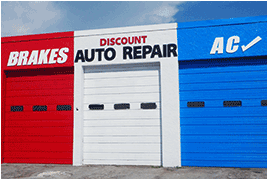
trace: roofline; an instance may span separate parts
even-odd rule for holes
[[[196,28],[205,27],[221,26],[234,25],[248,24],[257,23],[267,23],[267,16],[255,16],[253,17],[247,17],[237,18],[221,19],[213,20],[201,21],[185,22],[179,23],[181,22],[177,22],[178,26],[177,30],[178,29]]]

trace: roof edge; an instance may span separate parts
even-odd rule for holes
[[[245,17],[237,18],[221,19],[211,20],[201,21],[185,22],[179,23],[181,22],[176,22],[178,23],[178,27],[177,29],[195,28],[204,27],[219,26],[223,26],[240,24],[244,24],[259,23],[267,23],[267,16],[255,16],[251,17]]]

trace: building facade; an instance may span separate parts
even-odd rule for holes
[[[79,31],[2,38],[2,99],[1,144],[2,163],[51,163],[81,165],[86,164],[149,165],[169,167],[182,166],[247,167],[267,167],[267,17],[256,17],[184,23],[179,23]]]

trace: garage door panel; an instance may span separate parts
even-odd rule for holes
[[[90,88],[84,89],[84,94],[87,95],[93,95],[110,94],[114,94],[118,93],[122,94],[127,93],[127,94],[132,93],[138,93],[136,92],[143,93],[149,93],[153,92],[158,93],[159,91],[159,86],[155,85],[157,86],[143,86],[125,87],[113,87],[95,88]]]
[[[264,135],[259,135],[258,139],[254,134],[252,135],[247,135],[245,136],[244,134],[238,135],[240,134],[230,135],[232,134],[227,135],[219,134],[209,134],[211,135],[206,134],[202,136],[197,135],[195,134],[191,135],[187,134],[182,134],[181,137],[182,137],[181,140],[182,143],[207,143],[211,142],[226,143],[267,143],[266,136]]]
[[[8,151],[4,153],[4,156],[7,158],[18,158],[18,159],[22,158],[22,157],[26,159],[33,158],[48,158],[46,157],[55,158],[63,159],[70,158],[71,160],[72,156],[72,152],[42,152],[16,152]]]
[[[184,67],[180,67],[180,73],[181,75],[190,74],[200,74],[207,73],[232,72],[238,72],[245,71],[243,72],[256,71],[265,71],[268,69],[264,66],[262,66],[267,63],[263,61],[263,65],[252,65],[240,66],[228,66],[229,65],[230,65],[230,61],[228,62],[227,69],[226,66],[220,67],[212,67],[212,65],[211,63],[209,68],[204,68],[204,65],[208,65],[208,63],[207,62],[200,64],[199,68],[193,66],[198,66],[195,64],[199,62],[195,61],[194,64],[188,64],[188,66],[189,68],[183,68],[186,66],[184,65],[183,65]],[[186,63],[190,63],[192,62],[188,62]],[[216,66],[216,64],[212,63]],[[191,68],[190,72],[189,70]],[[181,61],[180,63],[182,64]]]
[[[37,136],[37,135],[42,136],[58,136],[62,135],[63,136],[67,136],[71,134],[72,134],[73,130],[72,127],[42,127],[38,128],[32,127],[23,128],[17,127],[7,127],[5,131],[5,135],[8,136],[16,136],[14,135],[21,136],[21,135],[25,136],[29,135],[28,136],[32,135]]]
[[[66,127],[71,126],[72,128],[73,123],[69,120],[71,119],[66,120],[67,119],[63,120],[40,120],[42,121],[38,120],[33,121],[29,120],[22,121],[16,120],[10,120],[5,122],[5,126],[8,127],[37,127],[35,128],[44,127],[58,127],[56,126]]]
[[[63,143],[59,144],[53,143],[6,143],[4,147],[4,151],[12,151],[17,152],[28,151],[29,153],[33,151],[41,152],[46,151],[61,152],[72,151],[72,143]]]
[[[130,104],[130,109],[115,110],[118,112],[128,111],[139,110],[148,111],[148,109],[141,109],[141,102],[127,102],[128,103]],[[105,102],[104,105],[104,110],[102,111],[109,111],[114,110],[114,105],[120,103],[118,104],[123,103],[127,103],[125,102],[127,101],[123,101],[119,102]],[[85,102],[84,101],[83,108],[86,111],[91,111],[92,113],[92,110],[89,110],[89,105],[92,104],[102,104],[99,102],[94,103],[90,102],[90,104]],[[160,110],[160,102],[158,101],[154,101],[156,102],[151,102],[156,104],[156,108],[154,109],[149,109],[152,110]]]
[[[181,119],[181,138],[182,166],[209,166],[232,167],[266,167],[267,158],[262,155],[266,154],[267,144],[267,107],[261,105],[261,100],[267,100],[267,62],[266,57],[255,59],[251,59],[247,58],[239,59],[203,60],[201,61],[186,61],[180,62],[180,70],[179,74],[181,109],[180,113]],[[241,101],[243,106],[237,107],[224,107],[223,101]],[[203,101],[206,106],[197,108],[187,107],[187,102]],[[245,153],[249,155],[242,159]],[[217,154],[224,154],[224,157]],[[230,159],[224,160],[225,157]]]
[[[38,136],[40,135],[32,136],[23,135],[17,136],[12,135],[8,136],[5,136],[4,138],[5,142],[16,143],[16,142],[25,143],[67,143],[72,142],[73,138],[70,136],[65,135],[67,136],[60,135],[56,136],[52,135],[48,136]]]
[[[200,125],[195,125],[197,126],[183,126],[182,131],[181,129],[181,134],[184,135],[188,134],[189,135],[195,135],[197,134],[202,135],[206,135],[211,134],[218,135],[222,134],[223,135],[241,135],[245,134],[254,135],[265,135],[267,131],[267,126],[263,125],[254,125],[256,126],[248,125],[232,125],[218,126],[208,125],[204,126]]]
[[[34,164],[38,163],[43,164],[72,164],[72,159],[69,159],[65,158],[67,159],[52,158],[50,159],[46,158],[42,159],[40,158],[36,159],[38,158],[29,159],[31,158],[23,159],[23,157],[19,159],[18,158],[14,159],[15,158],[5,158],[5,163],[30,163]]]
[[[101,103],[108,102],[119,103],[142,102],[154,102],[159,101],[159,93],[138,93],[136,94],[119,94],[101,95],[93,95],[95,96],[85,95],[84,98],[84,102],[87,103],[87,102],[92,104],[95,103]]]
[[[40,105],[57,104],[70,104],[71,101],[72,103],[73,96],[59,95],[57,96],[49,96],[25,97],[6,97],[7,101],[6,105]],[[58,98],[61,97],[63,98]]]
[[[200,118],[202,117],[195,118],[197,117],[184,117],[184,121],[180,123],[182,124],[180,125],[267,125],[267,117],[262,115],[261,117],[211,117],[211,116]],[[265,106],[264,108],[266,108]]]
[[[212,83],[196,83],[192,84],[186,83],[180,86],[180,90],[183,91],[189,91],[196,90],[194,91],[205,90],[223,90],[248,89],[267,89],[267,85],[266,81],[261,81],[257,80],[259,81],[247,81],[231,83],[230,82]]]
[[[265,99],[258,98],[252,99],[246,99],[246,97],[245,97],[238,100],[242,102],[242,107],[260,107],[265,108],[265,106],[261,106],[261,101]],[[205,107],[208,108],[218,108],[223,107],[223,103],[225,100],[226,99],[219,100],[221,99],[217,100],[218,99],[214,100],[212,99],[210,100],[192,100],[195,101],[203,101],[205,103]],[[180,101],[180,107],[183,108],[187,108],[187,103],[192,101],[189,100],[187,101],[183,100],[185,101]]]
[[[109,136],[116,135],[123,135],[127,136],[134,135],[159,135],[160,131],[159,127],[111,127],[84,127],[84,135],[111,135]]]
[[[197,161],[191,160],[193,161],[185,160],[184,162],[184,166],[194,166],[194,167],[198,166],[203,167],[201,166],[208,167],[231,167],[254,168],[265,168],[266,166],[266,161],[263,161],[253,162],[249,160],[245,161],[235,161],[229,162],[218,160],[220,161],[207,161],[203,160],[201,161]]]
[[[85,153],[84,157],[85,159],[94,160],[114,160],[137,161],[152,161],[156,160],[160,161],[160,157],[158,153],[122,153]]]
[[[156,109],[151,109],[147,110],[126,110],[108,111],[97,110],[93,111],[93,110],[84,111],[84,117],[87,119],[126,119],[127,121],[127,118],[159,118],[160,116],[159,111]],[[118,112],[119,111],[121,112]]]
[[[144,77],[142,78],[125,78],[107,79],[101,79],[85,80],[84,83],[84,87],[87,88],[91,88],[96,87],[94,88],[103,87],[117,87],[134,86],[153,85],[157,85],[159,84],[158,81],[154,80],[157,78],[153,77]],[[120,81],[120,83],[117,82]]]
[[[86,73],[85,72],[84,77],[87,81],[87,79],[101,79],[106,78],[104,79],[119,78],[131,78],[151,76],[155,76],[158,77],[158,71],[156,70],[145,70],[147,71],[142,71],[142,74],[141,71],[126,71],[114,72],[110,72],[92,73]]]
[[[56,89],[69,88],[67,89],[73,88],[73,83],[68,80],[55,81],[45,81],[37,82],[39,81],[21,82],[9,82],[7,79],[7,82],[6,87],[7,91],[16,89],[17,90],[34,90],[49,89],[53,89],[58,88]]]
[[[84,143],[83,150],[83,164],[98,164],[153,165],[161,165],[161,160],[160,145],[161,141],[160,136],[160,102],[158,70],[148,70],[144,66],[142,71],[131,68],[130,72],[128,68],[122,67],[111,72],[105,72],[106,69],[100,69],[100,73],[92,73],[86,69],[85,72],[91,73],[85,73],[84,78],[83,116],[84,120],[83,139]],[[156,109],[141,109],[141,103],[156,103]],[[88,106],[94,104],[104,104],[104,110],[90,110]],[[114,104],[129,103],[129,109],[114,109]],[[107,68],[106,70],[110,71],[111,68]]]
[[[224,147],[222,144],[223,143],[183,143],[182,146],[182,152],[193,153],[198,153],[202,152],[209,153],[262,153],[262,154],[266,153],[267,147],[266,143],[224,143]],[[209,146],[214,148],[208,148]],[[206,158],[204,157],[203,157],[204,159]]]
[[[93,146],[92,145],[92,144],[85,143],[84,146],[84,153],[93,153],[91,152],[98,153],[119,153],[119,152],[126,153],[138,153],[136,152],[145,153],[160,153],[160,145],[158,144],[97,144]]]
[[[211,117],[240,117],[238,116],[245,117],[263,116],[267,113],[267,109],[262,107],[223,107],[221,108],[186,108],[182,109],[181,115],[182,119],[184,117],[207,117],[209,113],[210,118]]]
[[[115,160],[83,160],[83,163],[86,164],[92,164],[109,165],[148,165],[155,166],[159,166],[162,164],[158,161],[136,161],[138,160],[127,161],[121,160],[123,161]]]
[[[73,74],[56,74],[52,75],[45,75],[31,76],[15,77],[8,77],[8,82],[37,82],[37,83],[41,81],[56,81],[73,80]]]
[[[14,112],[6,113],[5,117],[6,117],[7,120],[16,120],[20,121],[29,120],[65,120],[71,120],[72,118],[73,112],[71,111],[54,111],[47,112],[42,111],[38,112]]]
[[[67,112],[67,113],[71,111],[72,111],[72,104],[62,103],[53,104],[49,104],[45,105],[47,106],[47,111],[33,111],[33,106],[35,106],[38,104],[27,105],[23,105],[22,103],[20,104],[16,104],[10,105],[5,107],[5,111],[8,113],[16,113],[20,114],[32,112],[33,113],[42,113],[47,112],[56,111],[55,114]],[[57,108],[58,105],[67,105],[71,107],[71,110],[69,109],[65,111],[58,111]],[[22,106],[23,106],[23,111],[11,111],[11,107],[14,106],[19,106],[17,105]],[[37,105],[42,105],[42,106],[45,104],[39,104]]]
[[[160,139],[158,135],[141,135],[123,136],[125,135],[119,136],[114,136],[92,135],[88,135],[83,138],[83,141],[87,143],[127,143],[131,142],[136,144],[137,143],[159,143],[160,145]]]
[[[160,123],[159,119],[151,119],[147,120],[143,119],[142,120],[138,119],[130,119],[126,120],[122,119],[124,120],[85,120],[84,122],[84,126],[107,126],[111,127],[126,126],[159,126],[160,124]]]
[[[66,88],[62,89],[52,89],[48,91],[49,90],[40,89],[42,90],[33,90],[35,91],[29,90],[25,90],[13,91],[9,91],[6,93],[6,97],[23,97],[21,96],[25,97],[40,96],[50,96],[54,94],[67,95],[73,94],[73,88],[69,89]]]
[[[194,160],[198,161],[202,160],[202,156],[206,156],[206,160],[215,161],[231,161],[229,162],[236,161],[249,161],[253,162],[258,161],[262,161],[267,158],[266,154],[257,155],[253,153],[249,153],[233,154],[215,153],[204,153],[201,155],[202,154],[185,153],[184,155],[183,153],[184,159],[182,160]]]
[[[216,100],[222,99],[228,101],[234,100],[238,100],[241,98],[255,99],[256,98],[266,99],[267,89],[243,89],[239,90],[231,90],[207,91],[186,91],[180,92],[182,98],[180,99],[183,100],[193,101],[196,100],[205,100],[218,99]]]
[[[197,83],[206,82],[206,83],[211,82],[227,82],[246,81],[253,81],[260,80],[267,81],[267,71],[252,71],[251,73],[245,72],[235,72],[217,73],[213,73],[213,76],[210,75],[212,74],[198,74],[190,76],[188,75],[180,75],[180,83],[189,83],[189,82],[193,83]]]

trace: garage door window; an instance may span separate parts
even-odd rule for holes
[[[57,111],[71,111],[71,105],[57,105]]]
[[[223,104],[224,107],[238,107],[242,106],[242,101],[224,101]]]
[[[104,109],[104,105],[102,104],[91,104],[88,106],[90,110],[103,110]]]
[[[204,107],[205,103],[200,101],[201,102],[187,102],[187,107]]]
[[[261,106],[267,106],[267,100],[262,100],[261,102]]]
[[[47,106],[45,105],[46,106],[35,105],[37,106],[33,106],[33,111],[47,111]]]
[[[13,112],[15,112],[20,111],[18,112],[23,111],[23,106],[11,106],[11,111]]]
[[[157,107],[156,103],[141,103],[141,109],[156,109]]]
[[[119,104],[114,104],[114,109],[117,110],[126,109],[130,109],[130,104],[128,103],[123,103]]]

